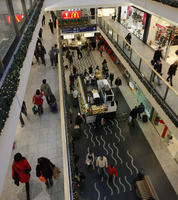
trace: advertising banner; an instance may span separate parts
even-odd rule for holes
[[[86,32],[92,31],[96,31],[96,29],[97,31],[96,26],[91,26],[89,27],[76,27],[67,29],[63,29],[62,32],[63,34],[70,33]]]
[[[62,19],[79,19],[80,17],[80,11],[63,11],[62,14]]]

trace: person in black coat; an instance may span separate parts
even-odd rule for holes
[[[138,109],[136,105],[135,108],[131,110],[130,114],[131,118],[131,123],[134,127],[134,122],[137,117],[138,111]]]
[[[145,111],[145,107],[142,102],[141,102],[139,106],[138,107],[138,113],[140,120],[141,118],[141,114]]]
[[[46,50],[42,44],[38,43],[38,46],[37,44],[36,49],[37,53],[41,59],[42,63],[42,64],[46,65],[45,58]]]
[[[160,46],[158,49],[158,50],[155,51],[153,58],[154,63],[156,63],[159,59],[160,61],[162,57],[163,58],[162,54],[162,50]]]
[[[112,73],[110,73],[109,77],[111,84],[112,87],[112,83],[114,79],[114,74]]]
[[[39,33],[39,38],[42,39],[42,34],[43,30],[44,29],[40,28]]]
[[[53,178],[52,180],[53,173],[52,168],[56,167],[55,166],[50,160],[44,157],[39,157],[37,161],[38,163],[36,167],[36,176],[38,177],[42,176],[46,179],[46,183],[45,183],[47,187],[48,188],[53,185]]]
[[[92,74],[93,72],[92,64],[89,68],[89,74]]]
[[[162,74],[162,64],[160,60],[156,60],[158,61],[154,64],[154,68],[161,76]],[[157,75],[158,82],[158,86],[162,85],[160,83],[160,79]],[[152,82],[153,81],[154,83],[154,79],[156,74],[153,72]]]
[[[175,76],[178,65],[178,62],[176,62],[171,65],[170,66],[168,71],[168,75],[169,75],[167,78],[168,83],[170,79],[170,83],[172,87],[173,86],[172,81],[172,77]]]
[[[42,22],[42,26],[45,25],[45,15],[43,15]]]
[[[53,27],[53,23],[50,19],[49,24],[49,26],[52,34],[54,34]]]
[[[132,38],[131,33],[128,33],[126,37],[125,38],[125,39],[131,46],[131,40]],[[127,46],[127,42],[125,46],[126,47]]]

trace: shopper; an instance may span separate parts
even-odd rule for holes
[[[49,99],[51,94],[52,96],[52,92],[50,87],[46,80],[47,79],[43,79],[42,83],[40,87],[41,92],[43,92],[43,93],[46,98],[47,103],[49,104],[50,100]]]
[[[42,26],[45,25],[45,15],[43,15],[42,22]]]
[[[116,168],[117,167],[113,165],[115,164],[111,164],[109,165],[108,163],[108,171],[109,177],[109,181],[112,182],[113,180],[114,174],[117,179],[118,177],[118,173]]]
[[[42,64],[46,65],[45,57],[46,51],[46,50],[42,44],[38,43],[37,48],[36,46],[37,53],[41,59],[42,63]]]
[[[53,170],[52,170],[55,166],[49,159],[44,157],[39,157],[41,158],[38,158],[37,162],[36,171],[36,175],[40,180],[44,180],[44,181],[46,185],[47,189],[51,186],[53,186],[53,177],[52,179],[53,174]]]
[[[118,86],[122,85],[122,82],[120,78],[118,76],[115,81],[115,85]]]
[[[81,59],[83,57],[82,53],[79,49],[78,47],[77,50],[78,59]]]
[[[100,173],[99,171],[100,176],[103,176],[104,172],[104,168],[107,168],[108,166],[107,158],[105,156],[101,155],[102,156],[98,156],[96,160],[96,165],[99,169]]]
[[[27,109],[25,101],[23,101],[21,109],[20,115],[19,119],[20,117],[21,127],[24,127],[25,124],[23,119],[22,114],[24,114],[27,118]]]
[[[157,60],[154,65],[154,69],[161,75],[162,75],[162,64],[160,60]],[[156,74],[153,72],[152,76],[152,80],[154,83],[154,79]],[[162,85],[160,83],[160,79],[157,75],[158,82],[158,86]]]
[[[78,103],[78,90],[75,88],[73,92],[73,106],[76,107],[77,107]]]
[[[91,150],[87,153],[85,162],[87,166],[92,166],[93,169],[94,167],[94,152],[93,154]]]
[[[39,38],[42,39],[42,36],[43,30],[44,29],[40,28],[39,33]]]
[[[176,74],[177,69],[178,65],[178,62],[176,62],[171,65],[170,66],[168,71],[168,75],[167,79],[168,83],[170,79],[170,81],[171,86],[173,86],[172,81],[173,76],[177,75]]]
[[[52,34],[54,34],[53,27],[53,21],[52,23],[51,18],[48,24],[50,28]]]
[[[36,46],[34,51],[34,55],[38,64],[39,64],[39,54],[37,48],[37,46]]]
[[[35,95],[34,93],[33,100],[32,101],[34,105],[36,105],[38,108],[38,113],[40,117],[42,113],[43,115],[43,100],[42,96],[43,98],[43,93],[39,91],[41,90],[37,89]]]
[[[157,49],[154,54],[152,63],[153,65],[159,60],[160,62],[161,58],[163,58],[162,54],[162,50],[161,47],[158,47],[158,51]]]
[[[75,78],[77,77],[77,69],[74,65],[73,68],[74,79]]]
[[[141,102],[139,106],[138,107],[138,113],[140,120],[141,118],[141,114],[144,113],[145,109],[145,107],[142,102]]]
[[[29,183],[30,179],[30,175],[31,167],[28,162],[26,158],[21,155],[21,153],[16,153],[14,156],[14,160],[12,166],[12,178],[14,179],[14,183],[18,186],[19,186],[19,182],[24,183],[25,183],[26,192],[27,198],[27,200],[30,200],[30,187]]]
[[[90,75],[93,74],[93,69],[92,64],[89,68],[89,73]]]
[[[136,117],[137,119],[138,109],[136,105],[135,108],[131,110],[129,117],[130,117],[131,125],[134,126],[135,121]]]
[[[76,118],[75,121],[75,125],[78,125],[81,129],[81,124],[82,124],[84,120],[83,116],[79,113],[78,113]]]
[[[132,38],[131,33],[128,33],[126,37],[125,38],[125,39],[131,46],[131,40]],[[125,48],[127,46],[128,46],[126,42]],[[129,48],[130,50],[130,47]]]
[[[79,172],[77,167],[76,166],[75,180],[76,178],[77,187],[82,188],[84,186],[86,178],[84,173],[80,171]]]
[[[101,45],[99,51],[102,58],[103,50],[104,52],[104,47],[105,46]]]
[[[58,61],[58,57],[59,49],[57,48],[57,44],[54,45],[54,50],[55,62],[55,66],[57,66]]]
[[[52,67],[55,63],[55,60],[54,47],[51,47],[51,48],[48,53],[48,54],[50,58],[51,65]]]
[[[112,83],[114,79],[114,73],[110,73],[109,78],[111,83],[111,87],[112,87]]]

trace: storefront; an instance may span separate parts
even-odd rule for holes
[[[146,21],[147,15],[148,14],[134,7],[128,6],[122,6],[120,10],[120,23],[132,33],[142,40],[143,40],[145,28]]]
[[[111,16],[115,16],[116,12],[116,9],[114,8],[99,8],[97,11],[98,18],[99,17],[108,16],[113,17]]]
[[[175,61],[177,60],[176,51],[178,48],[178,27],[176,28],[175,26],[164,20],[163,19],[156,16],[151,16],[150,26],[147,40],[147,44],[152,48],[157,51],[158,47],[162,47],[164,57],[167,58],[167,62],[168,62],[171,64]]]

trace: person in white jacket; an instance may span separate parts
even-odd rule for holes
[[[86,161],[85,162],[87,166],[92,166],[94,169],[94,152],[93,154],[91,150],[87,153],[86,157]]]
[[[96,166],[99,168],[100,172],[99,171],[100,175],[101,176],[102,176],[104,172],[104,167],[107,168],[108,166],[107,158],[106,157],[102,155],[103,156],[98,156],[96,160]]]

